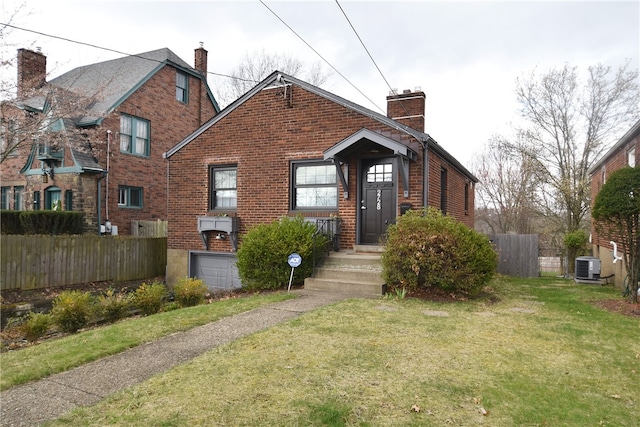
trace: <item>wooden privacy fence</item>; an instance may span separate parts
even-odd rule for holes
[[[1,235],[0,240],[0,286],[1,290],[18,289],[35,289],[101,281],[123,281],[143,279],[164,275],[166,270],[167,250],[167,238],[135,238],[124,236],[99,236],[83,235],[79,236],[15,235]]]
[[[538,244],[538,234],[522,234],[518,235],[512,234],[496,234],[488,236],[496,249],[498,254],[498,265],[497,269],[498,273],[510,276],[523,277],[535,277],[539,276]]]
[[[159,219],[155,221],[151,221],[131,220],[131,235],[137,237],[167,237],[168,229],[168,221],[164,221]]]

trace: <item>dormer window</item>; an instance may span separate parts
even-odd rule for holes
[[[176,74],[176,99],[181,102],[186,103],[188,102],[188,76],[183,73],[178,71]]]

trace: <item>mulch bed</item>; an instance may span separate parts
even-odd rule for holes
[[[600,300],[592,302],[596,306],[611,312],[618,313],[627,316],[640,318],[640,303],[632,303],[627,300],[623,299],[612,299],[610,300]]]

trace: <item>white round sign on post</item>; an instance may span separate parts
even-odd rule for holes
[[[288,256],[288,264],[293,268],[295,268],[301,265],[302,259],[300,255],[296,253],[293,253]]]
[[[291,270],[290,280],[289,282],[288,291],[289,293],[291,287],[294,271],[296,267],[300,266],[302,261],[302,257],[297,253],[293,253],[288,256],[288,263],[292,269]]]

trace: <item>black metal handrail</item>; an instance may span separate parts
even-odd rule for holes
[[[313,235],[313,271],[312,275],[315,276],[316,270],[316,266],[332,251],[339,251],[339,242],[341,227],[340,217],[331,217],[329,218],[316,218],[316,230]],[[316,240],[320,235],[327,236],[327,242],[319,253],[317,249]]]

